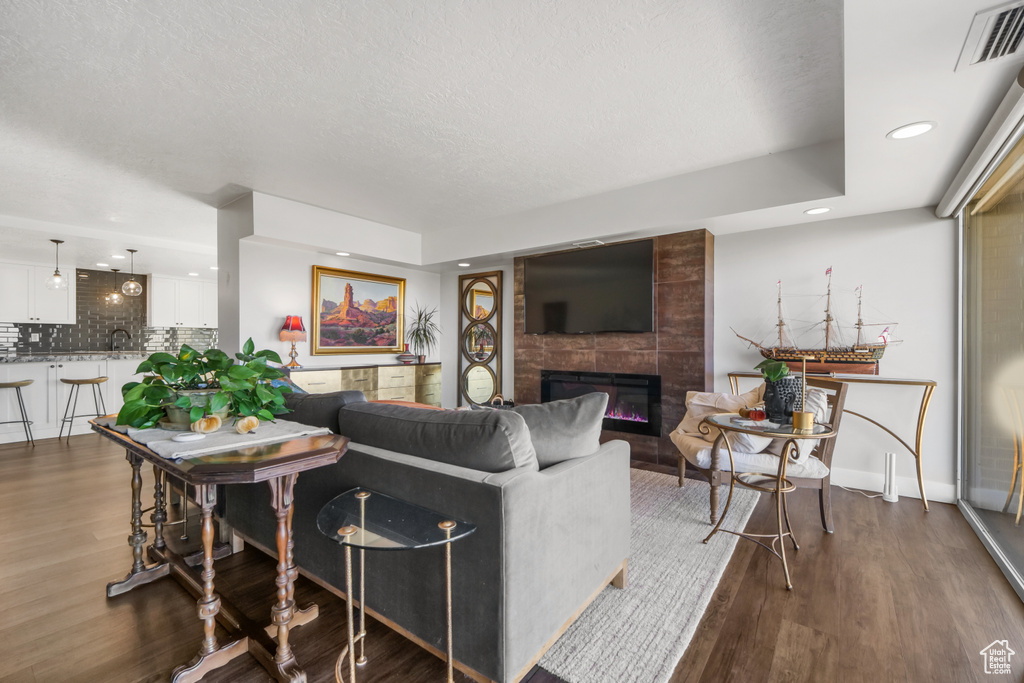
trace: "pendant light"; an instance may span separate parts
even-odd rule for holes
[[[112,292],[106,296],[106,301],[110,304],[114,304],[116,305],[122,303],[123,299],[122,294],[118,291],[117,282],[117,274],[120,269],[111,269],[114,275],[114,287]]]
[[[143,289],[141,284],[134,279],[134,254],[138,251],[135,249],[126,249],[131,255],[131,278],[123,284],[121,290],[126,296],[136,297],[142,294]]]
[[[67,278],[61,275],[59,268],[59,245],[65,241],[56,239],[49,240],[55,244],[55,269],[54,274],[45,281],[46,288],[50,290],[57,290],[66,289],[68,286]]]

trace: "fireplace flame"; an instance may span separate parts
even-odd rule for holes
[[[645,423],[649,422],[647,416],[638,413],[632,410],[625,410],[617,406],[616,407],[607,412],[605,417],[613,419],[635,422],[641,423]]]

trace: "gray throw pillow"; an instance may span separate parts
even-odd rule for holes
[[[338,422],[337,418],[339,408],[348,404],[365,402],[365,397],[362,392],[349,390],[319,394],[299,393],[285,394],[285,406],[292,411],[279,416],[284,419],[312,426],[329,428],[333,433],[338,433]]]
[[[485,472],[501,472],[520,467],[538,470],[536,453],[524,418],[509,411],[444,411],[370,402],[347,405],[338,411],[339,433],[350,438],[354,442]]]
[[[520,405],[502,412],[513,412],[523,417],[529,430],[541,469],[569,459],[587,456],[599,450],[602,425],[609,396],[601,392],[593,392],[579,397],[538,404]]]

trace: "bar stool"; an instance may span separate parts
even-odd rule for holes
[[[15,389],[20,412],[22,419],[2,422],[0,424],[6,424],[21,423],[25,432],[27,442],[34,446],[34,440],[29,426],[33,423],[28,418],[21,390],[24,387],[32,384],[34,380],[24,380],[8,382],[0,382],[0,389]]]
[[[73,420],[77,417],[100,417],[106,414],[105,405],[99,385],[106,382],[108,378],[103,376],[94,378],[80,379],[71,379],[61,378],[60,381],[65,384],[71,385],[71,388],[65,410],[64,416],[61,421],[61,426],[58,439],[62,438],[65,423],[68,423],[68,438],[70,438],[73,425]],[[76,414],[79,390],[82,385],[89,385],[92,390],[96,413],[90,414]],[[71,416],[67,416],[70,410]]]

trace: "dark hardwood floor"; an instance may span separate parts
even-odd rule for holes
[[[955,681],[1022,680],[1024,672],[1024,607],[954,506],[935,504],[927,515],[912,498],[892,505],[834,488],[835,535],[821,532],[813,491],[791,494],[791,513],[802,549],[791,558],[794,592],[785,591],[779,562],[753,544],[741,540],[691,644],[672,678],[673,683],[705,681]],[[17,443],[0,447],[0,682],[82,682],[165,681],[174,667],[191,659],[203,633],[191,597],[172,580],[164,580],[107,601],[104,584],[127,573],[131,555],[128,545],[129,468],[115,446],[93,434],[71,438],[70,445],[47,439],[33,449]],[[302,578],[295,587],[298,603],[318,602],[322,617],[295,630],[292,643],[311,683],[333,681],[333,664],[345,637],[344,602]],[[366,652],[371,662],[360,671],[360,681],[443,681],[444,663],[382,626],[371,622]],[[266,621],[273,598],[274,560],[248,547],[240,554],[216,562],[217,582],[251,618]],[[979,651],[995,639],[1007,639],[1015,652],[1012,676],[985,676]],[[247,654],[204,680],[258,682],[271,680]],[[763,497],[748,526],[768,530],[774,518],[769,497]],[[555,683],[559,679],[537,669],[526,679],[530,683]],[[152,491],[152,472],[146,471],[145,490]]]

